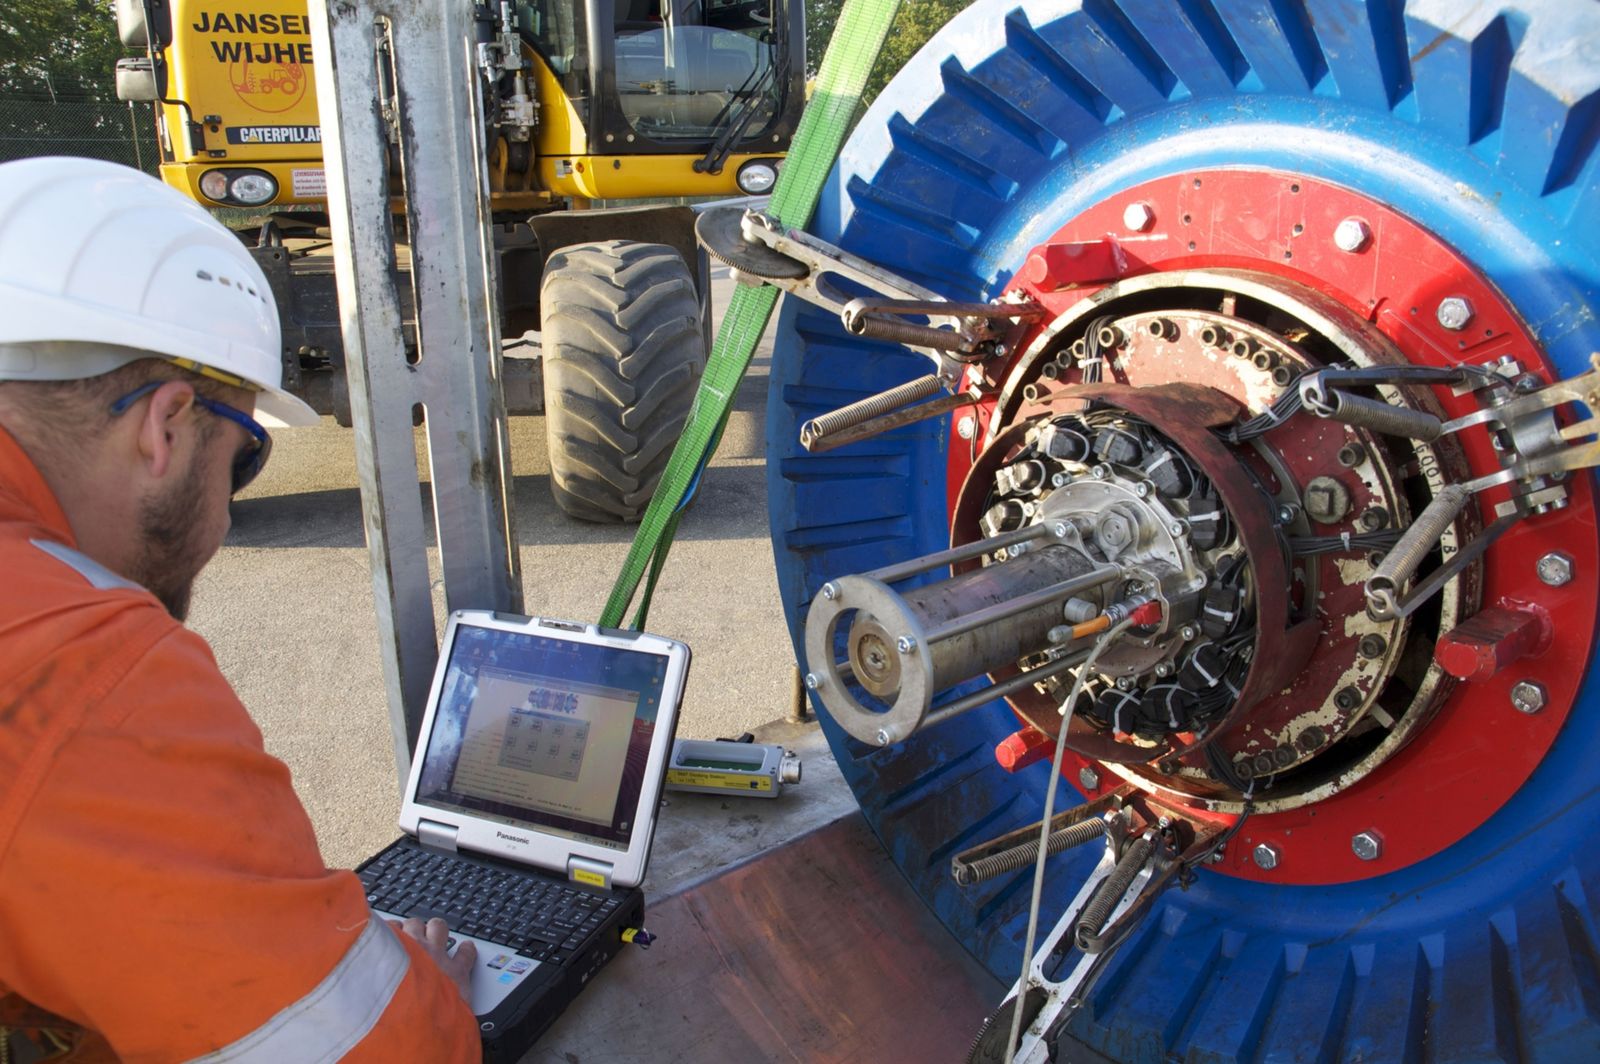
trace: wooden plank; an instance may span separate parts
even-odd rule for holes
[[[907,886],[859,814],[853,814],[651,907],[646,922],[659,939],[648,951],[628,951],[611,964],[523,1059],[524,1064],[693,1060],[831,1062],[959,1059],[1004,989],[963,950]]]

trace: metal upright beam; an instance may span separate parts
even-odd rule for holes
[[[486,608],[521,613],[521,582],[513,523],[488,188],[468,4],[418,0],[311,0],[310,13],[338,291],[363,504],[397,763],[403,780],[418,732],[439,648],[426,554],[429,539],[413,436],[414,410],[423,413],[447,608]],[[418,333],[417,360],[410,363],[394,276],[395,250],[389,158],[397,151],[404,190]]]

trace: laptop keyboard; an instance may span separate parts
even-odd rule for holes
[[[447,921],[451,930],[509,948],[540,961],[564,962],[621,904],[615,897],[579,890],[544,876],[519,873],[411,847],[396,847],[384,852],[357,873],[366,888],[368,903],[375,909],[402,916],[439,917]]]

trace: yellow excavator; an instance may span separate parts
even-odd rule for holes
[[[505,391],[510,413],[546,413],[555,498],[568,513],[591,521],[627,521],[641,516],[687,413],[708,347],[709,286],[689,207],[596,207],[596,201],[759,195],[771,190],[804,104],[803,0],[510,0],[474,6],[475,48],[497,247],[501,334],[509,338],[540,330],[539,358],[506,358]],[[208,207],[248,213],[251,223],[238,229],[272,284],[284,327],[285,382],[321,412],[350,423],[327,218],[318,212],[326,196],[309,19],[303,0],[115,0],[120,39],[140,55],[118,62],[118,97],[155,104],[163,180]],[[401,175],[394,172],[397,271],[407,269]],[[374,61],[374,107],[393,106],[386,56]]]

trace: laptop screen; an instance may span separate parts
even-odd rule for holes
[[[620,851],[629,848],[669,661],[665,655],[464,624],[458,624],[414,799],[420,804],[529,828]]]

